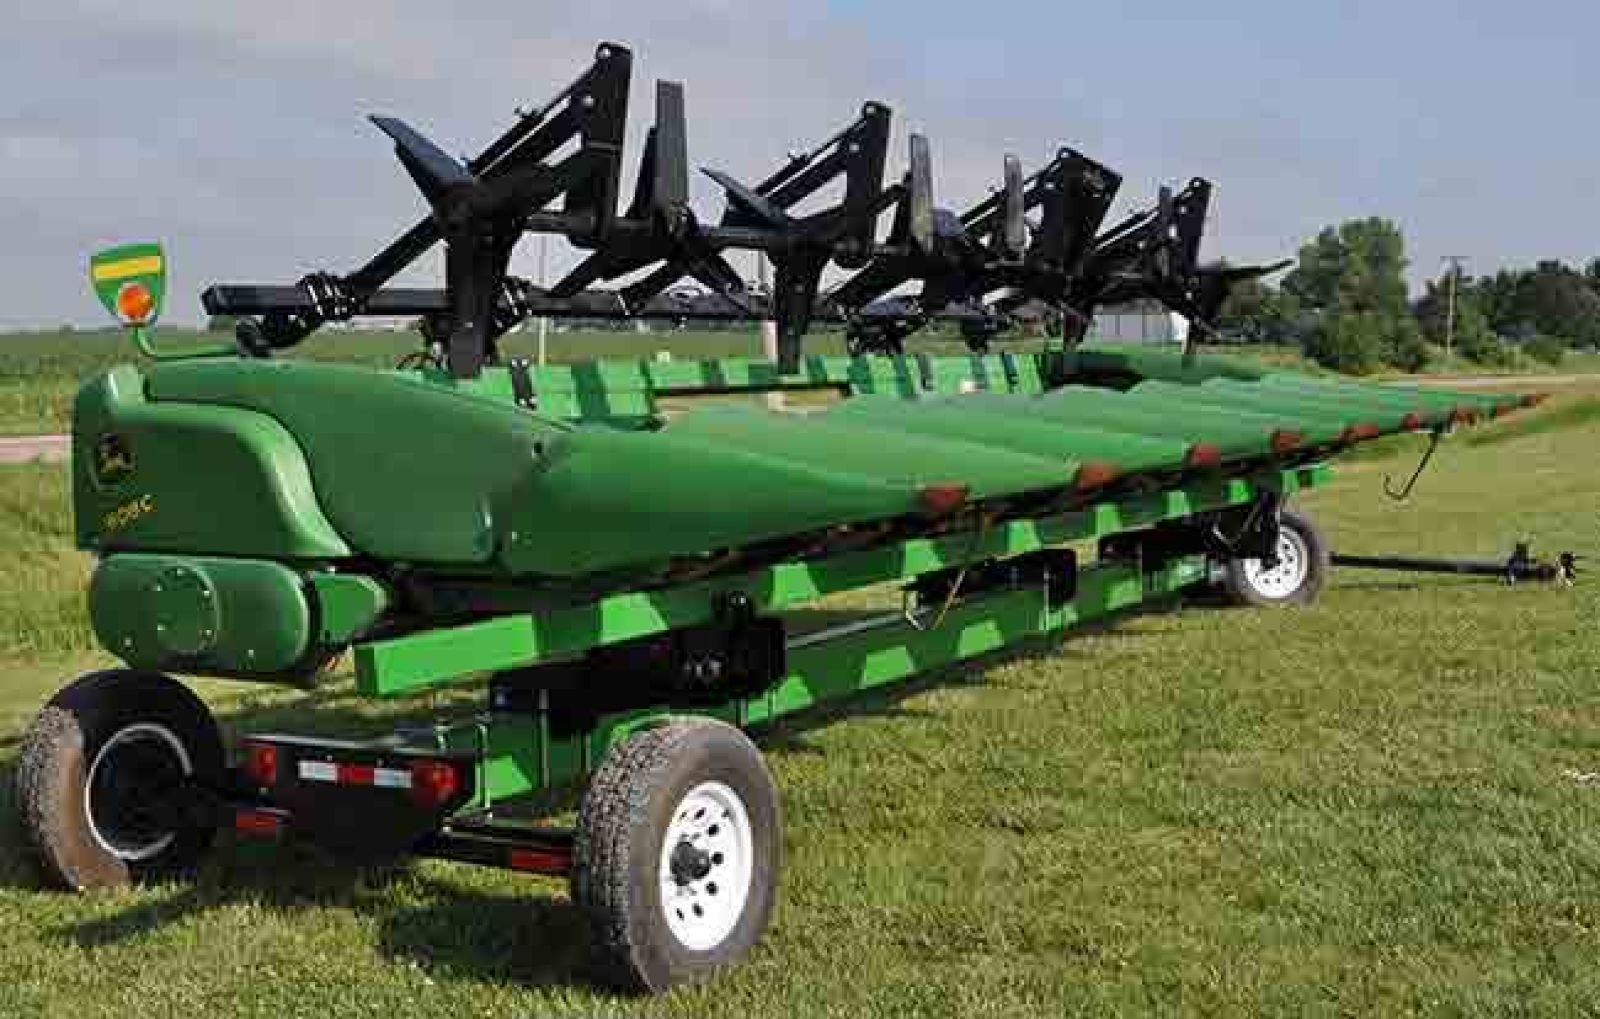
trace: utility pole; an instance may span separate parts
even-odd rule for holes
[[[1448,285],[1447,312],[1446,355],[1448,361],[1452,353],[1456,313],[1456,306],[1458,283],[1462,273],[1462,267],[1469,256],[1453,255],[1441,256],[1441,261],[1450,267],[1447,271]]]
[[[777,323],[773,318],[762,319],[760,326],[763,356],[775,363],[778,358],[778,340]],[[769,300],[769,308],[774,308],[776,303],[772,299],[769,264],[765,254],[758,252],[755,255],[759,286],[763,294]],[[766,393],[765,402],[770,409],[779,410],[784,408],[785,403],[782,392]]]
[[[542,316],[538,319],[537,334],[537,363],[541,368],[547,364],[547,339],[549,323],[549,316]],[[541,288],[547,286],[548,234],[541,233],[539,237],[538,256],[538,283]]]

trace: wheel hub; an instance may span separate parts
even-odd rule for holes
[[[1245,579],[1262,596],[1273,599],[1283,599],[1293,596],[1304,584],[1309,576],[1311,555],[1303,537],[1292,529],[1284,528],[1280,530],[1275,550],[1276,563],[1269,567],[1259,558],[1247,559],[1243,564]]]
[[[706,877],[713,870],[712,854],[686,840],[678,843],[672,852],[671,867],[672,876],[680,887],[691,884]]]
[[[659,874],[661,902],[669,930],[678,941],[692,951],[710,951],[732,934],[742,915],[753,883],[755,846],[752,826],[742,800],[732,788],[720,782],[706,782],[692,788],[678,803],[663,841]]]
[[[131,862],[147,860],[163,851],[175,838],[165,806],[174,791],[193,773],[193,764],[184,745],[169,728],[153,723],[138,723],[119,730],[98,750],[86,776],[84,807],[90,832],[100,847],[120,859]]]

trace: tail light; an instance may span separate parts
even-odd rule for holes
[[[411,795],[416,802],[425,807],[438,808],[449,802],[461,791],[462,783],[455,766],[449,762],[436,760],[420,760],[411,763]]]
[[[236,810],[234,824],[235,831],[242,835],[261,837],[276,837],[282,835],[285,827],[285,818],[282,814],[268,810],[247,808]]]
[[[278,768],[278,748],[270,743],[246,742],[243,771],[257,786],[266,787],[274,786],[277,782]]]

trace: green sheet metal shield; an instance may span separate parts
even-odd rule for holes
[[[121,246],[98,252],[91,257],[89,265],[90,280],[98,298],[111,314],[126,326],[149,326],[154,324],[160,315],[165,295],[166,267],[164,254],[159,243],[142,243]]]

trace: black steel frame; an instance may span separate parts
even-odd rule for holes
[[[453,377],[472,377],[498,358],[496,339],[530,316],[777,321],[780,368],[795,370],[806,332],[815,320],[843,321],[856,353],[900,353],[907,337],[937,317],[961,319],[970,346],[981,350],[1013,313],[1033,302],[1061,317],[1068,343],[1081,337],[1098,305],[1154,297],[1208,330],[1232,284],[1282,267],[1204,268],[1198,260],[1212,186],[1198,178],[1178,194],[1163,188],[1156,205],[1100,232],[1122,182],[1116,173],[1072,149],[1061,149],[1048,165],[1026,178],[1016,157],[1006,156],[1002,184],[986,199],[960,215],[935,206],[928,139],[911,134],[907,172],[899,183],[883,186],[892,112],[882,103],[867,102],[851,124],[809,153],[791,155],[782,167],[752,188],[720,170],[703,170],[725,192],[726,208],[717,224],[702,223],[690,207],[684,90],[678,82],[657,82],[654,114],[630,205],[617,213],[632,61],[628,48],[603,42],[589,68],[544,107],[519,113],[515,124],[474,158],[461,163],[398,118],[373,117],[433,211],[348,275],[316,272],[291,285],[217,285],[201,295],[209,314],[241,316],[237,339],[243,352],[262,357],[300,342],[325,323],[361,316],[417,316]],[[526,232],[557,234],[590,253],[566,277],[547,289],[507,274],[512,249]],[[387,284],[441,241],[447,250],[444,289],[391,288]],[[776,269],[772,294],[751,293],[723,255],[728,250],[762,251]],[[842,199],[803,215],[796,209],[842,179]],[[820,285],[829,263],[854,274],[825,293]],[[687,297],[673,287],[687,277],[705,286],[705,293]],[[892,211],[891,230],[879,241],[878,221]],[[591,286],[641,274],[616,290]],[[919,295],[893,296],[903,286],[921,282]]]

